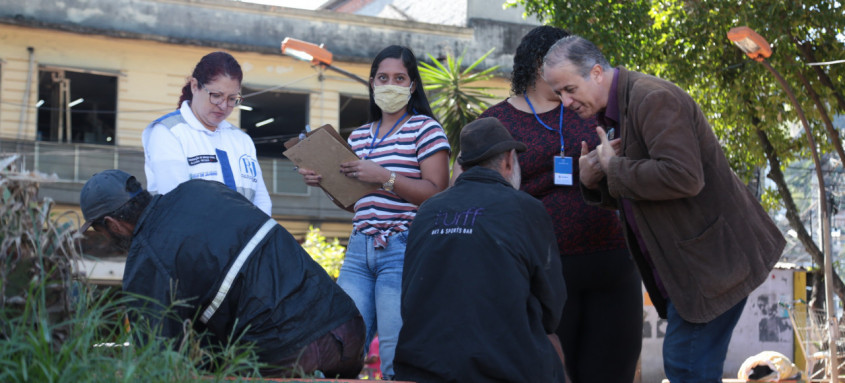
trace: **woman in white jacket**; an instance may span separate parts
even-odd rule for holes
[[[194,69],[192,76],[183,87],[178,109],[153,121],[144,131],[142,138],[145,154],[145,170],[148,190],[154,194],[165,194],[184,181],[197,178],[221,182],[244,196],[267,214],[271,216],[271,202],[257,158],[254,143],[248,135],[225,120],[242,100],[240,92],[243,73],[239,64],[231,55],[225,52],[213,52],[203,57]]]

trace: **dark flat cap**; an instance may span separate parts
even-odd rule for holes
[[[495,156],[500,153],[514,149],[518,152],[522,152],[526,150],[526,145],[521,142],[514,140],[512,136],[504,126],[497,118],[491,117],[484,117],[476,120],[466,125],[462,130],[460,136],[460,141],[461,153],[458,159],[458,163],[463,166],[470,166],[475,165]]]

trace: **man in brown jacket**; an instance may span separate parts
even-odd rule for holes
[[[645,286],[660,316],[668,320],[663,349],[665,373],[672,383],[693,382],[721,382],[723,366],[730,338],[750,292],[764,281],[782,253],[786,240],[748,189],[731,170],[717,139],[699,107],[688,94],[670,82],[620,67],[612,68],[594,44],[578,36],[570,36],[557,41],[544,58],[543,76],[566,106],[584,118],[595,115],[601,126],[596,128],[602,143],[591,151],[582,141],[582,155],[579,161],[582,196],[590,203],[619,210],[628,244],[641,272]]]

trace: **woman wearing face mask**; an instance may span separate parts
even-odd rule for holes
[[[381,185],[380,189],[361,198],[354,206],[353,231],[347,248],[346,257],[337,282],[354,300],[366,323],[368,345],[375,332],[379,334],[379,351],[383,376],[391,379],[393,375],[393,358],[401,322],[400,309],[401,281],[407,232],[420,203],[447,187],[449,147],[445,132],[435,119],[423,90],[416,59],[409,48],[394,45],[383,49],[373,60],[370,75],[370,122],[352,132],[347,140],[361,160],[341,164],[340,172],[361,181]],[[308,169],[299,168],[307,185],[318,187],[322,176]]]
[[[178,109],[153,121],[143,132],[142,141],[145,153],[145,170],[148,191],[154,194],[165,194],[183,182],[197,178],[221,182],[243,195],[267,214],[271,215],[271,201],[257,159],[254,143],[248,135],[225,120],[242,100],[240,92],[243,73],[239,64],[231,55],[225,52],[213,52],[203,57],[194,69],[192,76],[183,87]]]

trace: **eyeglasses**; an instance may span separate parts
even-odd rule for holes
[[[227,101],[227,107],[235,107],[241,104],[244,98],[240,95],[234,95],[227,97],[221,92],[212,92],[207,89],[205,85],[202,85],[202,89],[208,93],[209,97],[209,103],[216,105],[221,105],[225,101]]]

